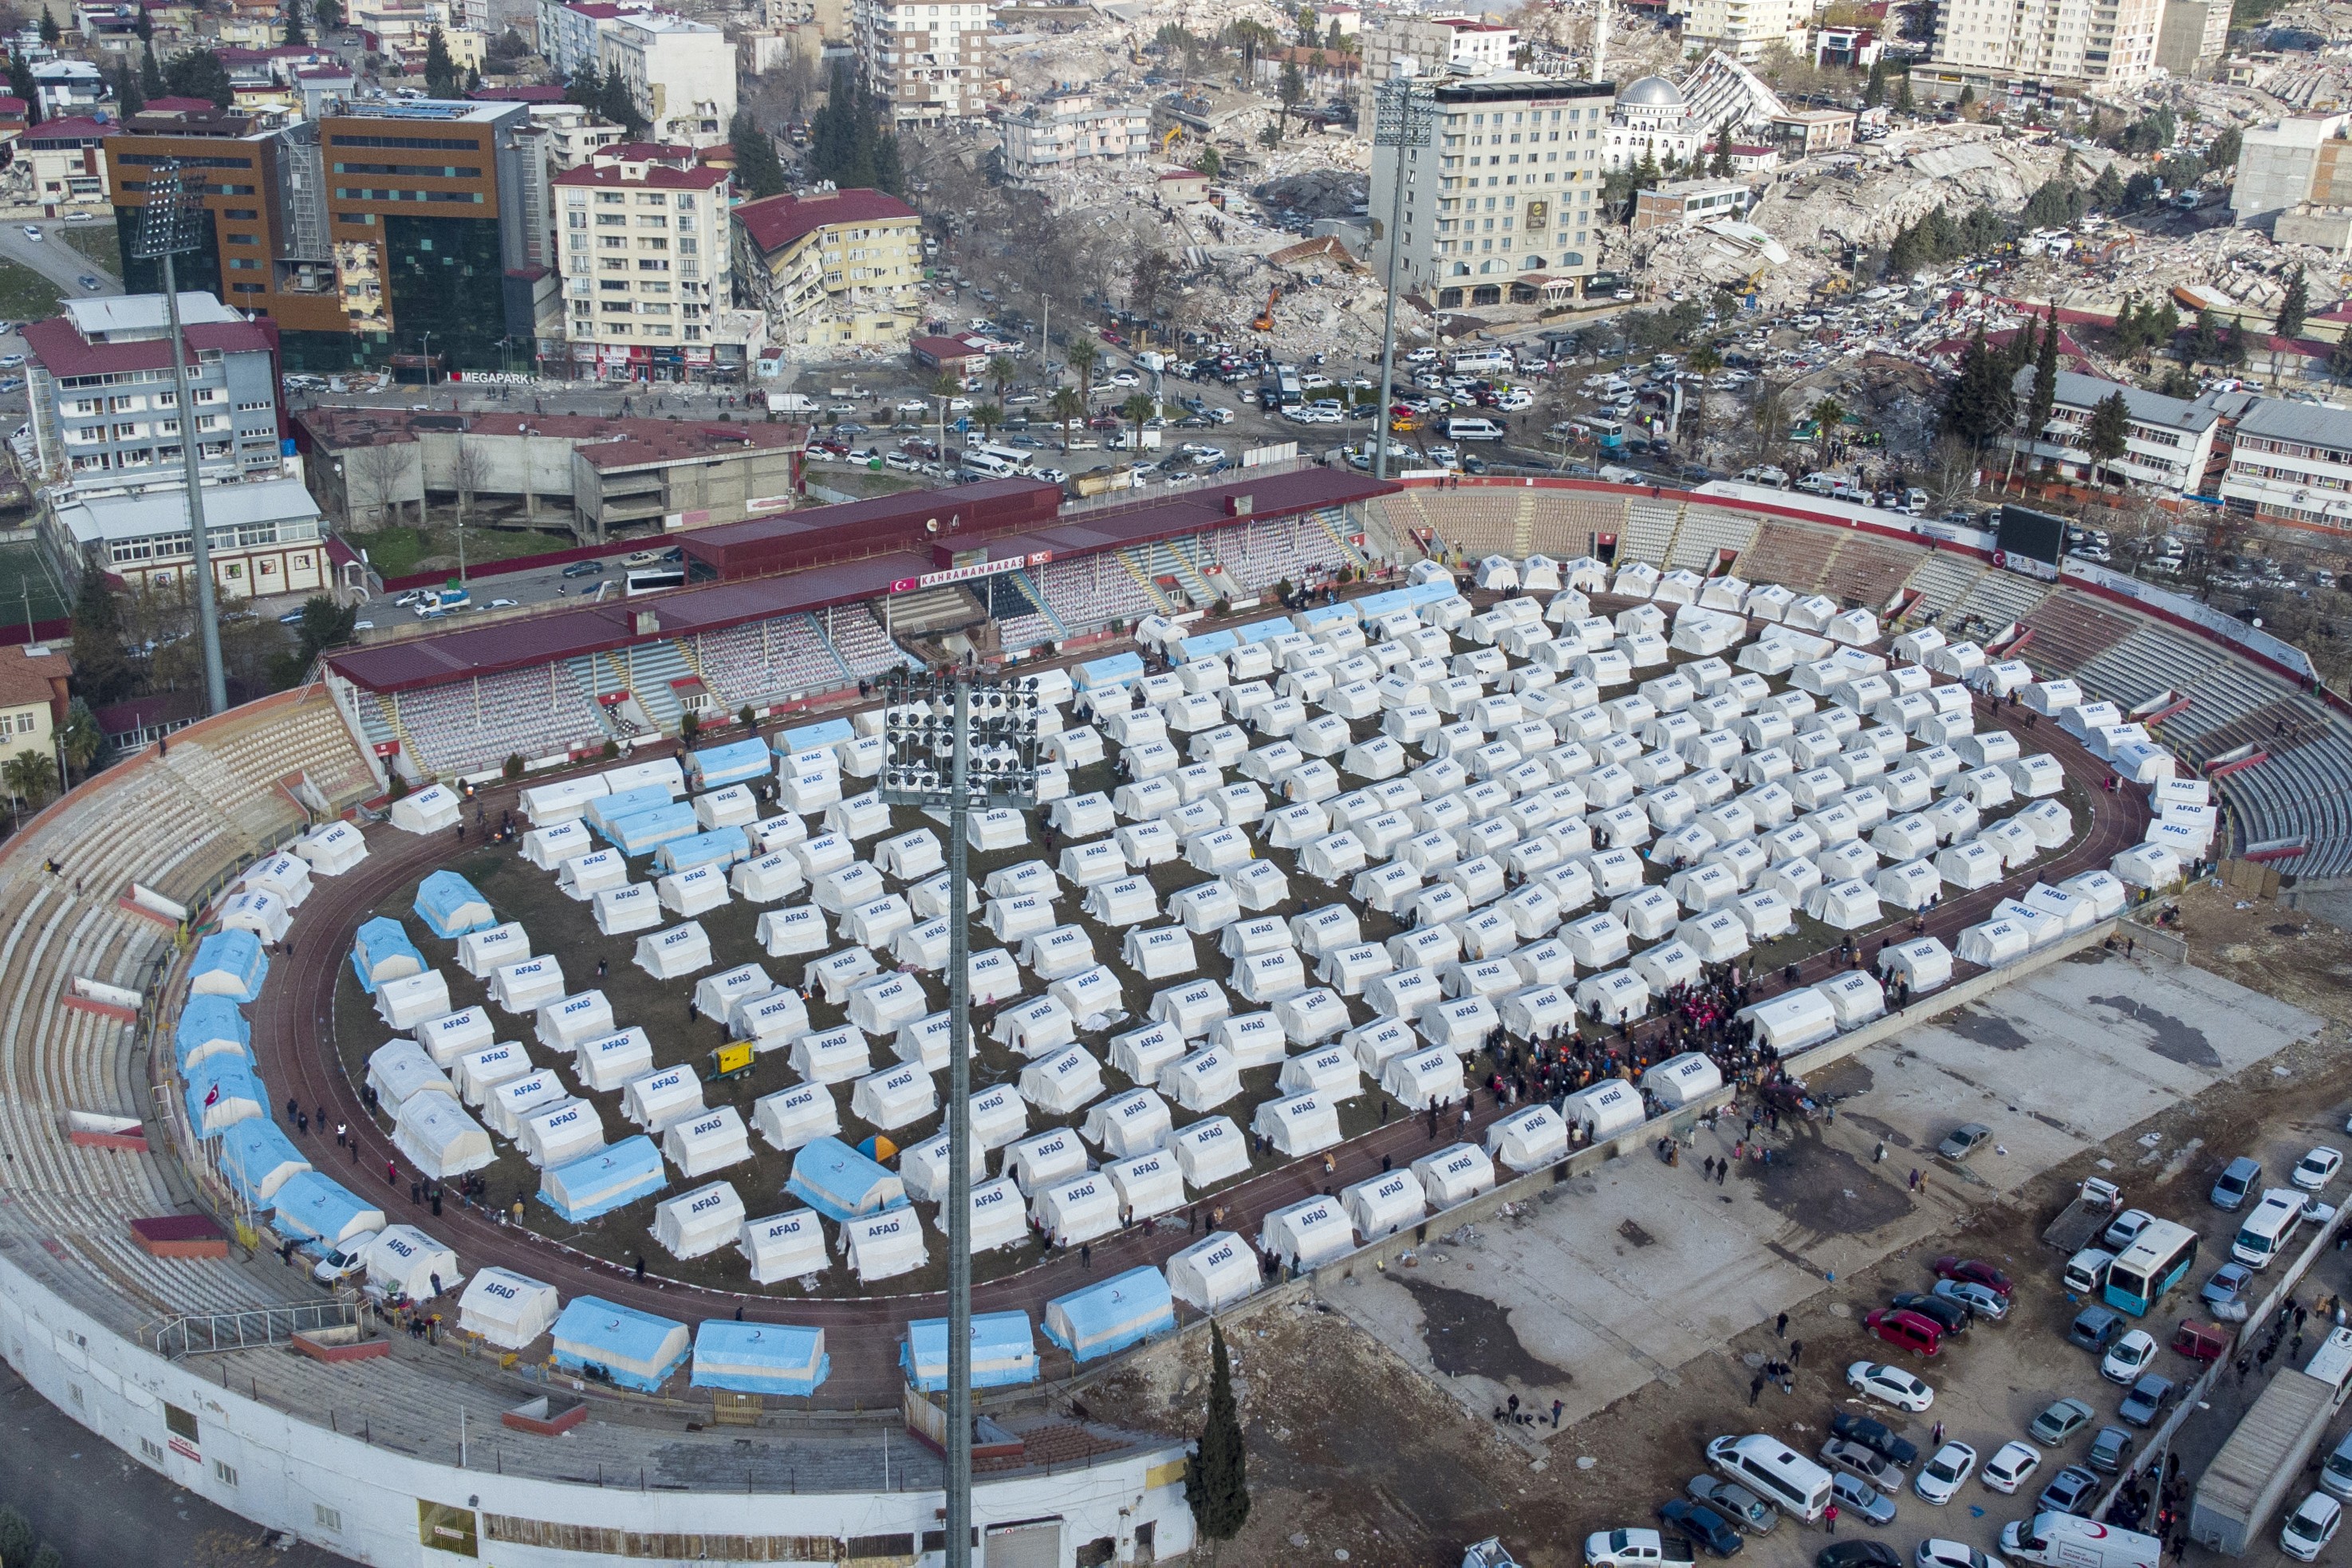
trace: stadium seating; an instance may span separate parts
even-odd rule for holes
[[[1755,541],[1736,568],[1738,575],[1751,583],[1781,584],[1801,595],[1813,593],[1832,553],[1843,537],[1842,531],[1778,520],[1768,520],[1759,525]]]
[[[1915,623],[1924,625],[1937,623],[1948,616],[1970,587],[1992,567],[1974,557],[1932,551],[1923,555],[1905,584],[1920,595],[1910,616]]]
[[[2022,652],[2029,663],[2069,674],[2080,670],[2089,660],[2122,640],[2135,626],[2134,620],[2097,608],[2077,595],[2054,595],[2025,618],[2034,636]]]
[[[885,671],[909,663],[906,653],[890,639],[868,605],[837,608],[829,617],[828,639],[854,679],[872,679]]]
[[[800,614],[703,635],[699,638],[701,665],[707,682],[730,709],[746,704],[763,705],[799,699],[855,685],[847,667],[830,647],[812,616]]]
[[[1861,605],[1875,610],[1887,604],[1904,584],[1918,561],[1918,548],[1855,532],[1843,538],[1820,579],[1820,591],[1849,605]]]
[[[1689,506],[1685,509],[1682,522],[1663,564],[1668,567],[1682,567],[1711,575],[1724,550],[1744,557],[1762,520],[1758,515],[1731,509],[1705,506]],[[1743,566],[1734,563],[1732,573],[1744,575]]]
[[[403,737],[429,773],[462,773],[499,766],[512,753],[530,758],[562,754],[576,745],[600,744],[609,734],[593,704],[583,698],[577,682],[546,668],[511,671],[467,682],[395,694],[394,710]]]
[[[1668,551],[1683,510],[1679,500],[1635,497],[1627,502],[1617,553],[1619,559],[1661,563],[1668,558]]]

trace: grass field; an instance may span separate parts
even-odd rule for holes
[[[63,618],[70,612],[65,592],[37,545],[31,543],[0,544],[0,624],[20,626],[26,618],[29,602],[30,616],[35,622]]]
[[[398,576],[422,569],[421,562],[446,559],[454,573],[458,550],[456,529],[395,526],[358,536],[376,570],[387,576]],[[466,530],[465,554],[469,566],[570,549],[579,543],[572,536],[531,531],[472,527]]]
[[[0,260],[0,317],[18,321],[39,321],[56,314],[64,292],[58,285],[28,268],[13,261]]]
[[[75,249],[96,262],[112,275],[120,277],[122,268],[116,229],[111,224],[62,225],[48,231],[54,237],[59,237]]]

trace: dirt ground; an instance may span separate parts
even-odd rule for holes
[[[1528,1356],[1506,1315],[1485,1298],[1419,1275],[1409,1283],[1428,1326],[1433,1373],[1424,1373],[1326,1304],[1277,1308],[1238,1318],[1233,1344],[1251,1457],[1253,1516],[1220,1563],[1451,1563],[1467,1542],[1496,1533],[1528,1568],[1569,1568],[1591,1530],[1640,1522],[1703,1468],[1702,1445],[1723,1431],[1770,1429],[1810,1453],[1825,1436],[1829,1412],[1849,1406],[1841,1371],[1852,1359],[1895,1359],[1858,1321],[1893,1290],[1927,1289],[1927,1260],[1948,1249],[1988,1258],[2020,1279],[2019,1308],[2004,1325],[1981,1325],[1935,1362],[1905,1361],[1940,1390],[1932,1417],[1906,1418],[1874,1408],[1926,1450],[1933,1417],[1988,1456],[2053,1397],[2071,1393],[2111,1421],[2117,1391],[2063,1336],[2074,1311],[2038,1234],[2084,1175],[2105,1171],[2151,1208],[2200,1228],[2206,1247],[2187,1284],[2147,1321],[2158,1331],[2191,1309],[2194,1289],[2223,1256],[2234,1222],[2204,1201],[2212,1176],[2233,1153],[2253,1152],[2278,1175],[2306,1147],[2339,1135],[2352,1086],[2345,1022],[2352,1002],[2352,954],[2335,928],[2265,901],[2241,910],[2235,898],[2200,888],[2183,895],[2181,916],[2199,963],[2328,1020],[2321,1035],[2248,1067],[2000,1195],[1991,1187],[1947,1180],[1966,1171],[1938,1166],[1939,1184],[1977,1202],[1945,1229],[1821,1289],[1791,1315],[1785,1338],[1808,1342],[1792,1397],[1769,1393],[1752,1417],[1747,1411],[1751,1369],[1786,1350],[1765,1320],[1554,1436],[1484,1419],[1436,1380],[1473,1369],[1491,1375]],[[1084,1395],[1090,1414],[1124,1424],[1186,1435],[1199,1430],[1206,1373],[1206,1349],[1169,1349],[1133,1363]],[[2030,1498],[2000,1498],[1971,1482],[1958,1502],[1937,1510],[1906,1492],[1897,1521],[1878,1536],[1905,1554],[1925,1534],[1948,1535],[1992,1550],[2000,1523],[2031,1511]],[[2230,1389],[2227,1377],[2179,1439],[2185,1471],[2193,1478],[2261,1385]],[[1739,1171],[1739,1179],[1820,1192],[1822,1160],[1852,1157],[1819,1138],[1799,1138],[1772,1167]],[[1809,1561],[1824,1538],[1786,1524],[1742,1554],[1777,1564]],[[1865,1197],[1882,1185],[1866,1165],[1834,1173]],[[2312,1276],[2325,1290],[2345,1288],[2345,1268],[2331,1258]],[[2087,1443],[2087,1434],[2046,1460],[2033,1489]],[[2168,1351],[2158,1370],[2185,1380],[2195,1371]],[[1476,1252],[1450,1247],[1456,1267],[1476,1269]],[[1527,1382],[1557,1381],[1560,1369],[1538,1363]],[[1904,1203],[1899,1175],[1887,1196]]]

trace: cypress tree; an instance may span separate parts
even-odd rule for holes
[[[2041,342],[2026,417],[2027,436],[2036,440],[2054,410],[2059,359],[2058,343],[2059,332],[2053,303],[2051,307],[2045,331]]]
[[[118,63],[115,85],[120,116],[126,119],[142,111],[144,106],[144,96],[129,61],[125,59]]]
[[[1872,61],[1863,100],[1865,107],[1875,108],[1885,103],[1887,95],[1884,54]]]
[[[2299,265],[2288,279],[2281,302],[2276,312],[2275,329],[2277,335],[2288,338],[2297,337],[2301,333],[2307,315],[2308,299],[2304,268]]]
[[[1250,1509],[1243,1433],[1233,1393],[1228,1352],[1220,1324],[1212,1323],[1213,1368],[1206,1416],[1188,1479],[1188,1499],[1200,1536],[1215,1543],[1231,1540],[1245,1523]]]
[[[142,55],[140,72],[141,87],[145,98],[151,99],[163,95],[164,83],[161,68],[152,49],[152,39],[142,42]]]

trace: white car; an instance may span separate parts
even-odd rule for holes
[[[2043,1457],[2040,1450],[2022,1441],[2010,1441],[1984,1463],[1979,1479],[1987,1489],[2007,1495],[2013,1495],[2040,1465]]]
[[[2307,1495],[2281,1527],[2280,1546],[2284,1552],[2299,1561],[2313,1562],[2336,1531],[2342,1518],[2341,1504],[2323,1492],[2315,1490]]]
[[[1523,390],[1515,389],[1498,395],[1495,406],[1503,412],[1520,412],[1533,406],[1535,400],[1532,395]]]
[[[2003,1561],[1956,1541],[1930,1537],[1922,1542],[1915,1551],[1915,1568],[2007,1568]]]
[[[1938,1506],[1948,1503],[1975,1468],[1978,1456],[1973,1448],[1963,1443],[1950,1440],[1925,1463],[1914,1484],[1914,1489],[1924,1500]]]
[[[2137,1208],[2126,1210],[2113,1221],[2103,1235],[2101,1246],[2120,1257],[2153,1220],[2153,1215]]]
[[[2108,1351],[2101,1363],[2101,1374],[2108,1380],[2122,1385],[2130,1385],[2149,1367],[2158,1353],[2158,1342],[2146,1331],[2133,1330],[2121,1336]]]
[[[1849,1385],[1864,1395],[1913,1413],[1925,1412],[1934,1404],[1935,1391],[1915,1375],[1896,1366],[1859,1360],[1850,1365],[1845,1375]]]
[[[44,240],[44,235],[41,229],[33,226],[24,226],[23,232],[27,240],[39,241]]]
[[[2311,1150],[2293,1169],[2290,1179],[2295,1186],[2315,1192],[2325,1187],[2334,1177],[2341,1167],[2344,1156],[2341,1152],[2332,1147],[2319,1146]]]

